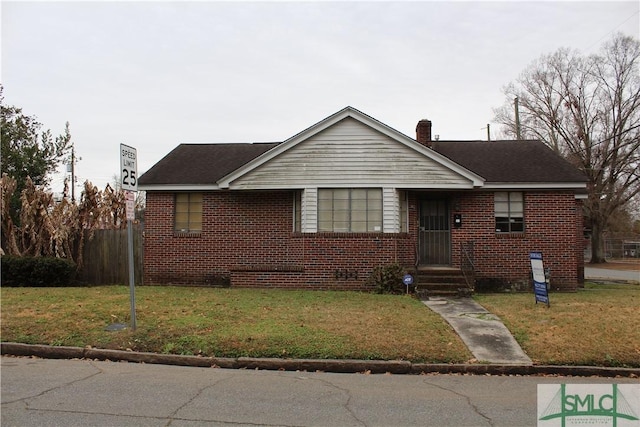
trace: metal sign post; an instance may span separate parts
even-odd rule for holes
[[[134,258],[133,243],[133,220],[135,217],[134,206],[135,192],[137,192],[137,153],[135,148],[122,144],[120,146],[121,188],[125,191],[126,199],[127,232],[128,242],[128,262],[131,310],[131,329],[135,331],[136,327],[135,292]]]

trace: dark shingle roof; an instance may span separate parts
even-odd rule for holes
[[[278,143],[230,143],[228,144],[180,144],[139,178],[139,185],[182,184],[213,184],[223,177],[274,147]]]
[[[485,178],[486,182],[503,183],[553,183],[566,182],[575,183],[586,182],[586,177],[576,168],[563,158],[555,153],[543,143],[537,140],[517,141],[438,141],[434,143],[434,150],[464,167]]]
[[[540,141],[436,141],[433,146],[434,150],[485,179],[487,183],[581,183],[586,182],[585,176],[567,161],[555,153]],[[181,144],[168,154],[139,178],[139,185],[182,185],[197,184],[205,185],[214,184],[220,179],[276,146],[280,143],[232,143],[228,144]]]

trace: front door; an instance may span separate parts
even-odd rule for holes
[[[419,265],[426,265],[447,266],[451,264],[450,220],[449,216],[448,201],[444,199],[423,199],[420,203],[419,255]]]

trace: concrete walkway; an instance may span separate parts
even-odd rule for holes
[[[428,301],[423,301],[430,309],[439,314],[451,325],[478,361],[499,364],[533,365],[531,359],[525,354],[509,331],[497,316],[489,312],[471,298],[457,298],[431,297]]]

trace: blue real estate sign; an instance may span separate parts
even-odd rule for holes
[[[403,283],[405,284],[407,291],[407,295],[409,292],[409,287],[412,283],[413,285],[413,276],[409,274],[405,274],[403,277]]]
[[[550,305],[547,286],[545,276],[542,253],[540,252],[530,252],[530,259],[533,276],[535,300],[537,304],[539,302]]]

